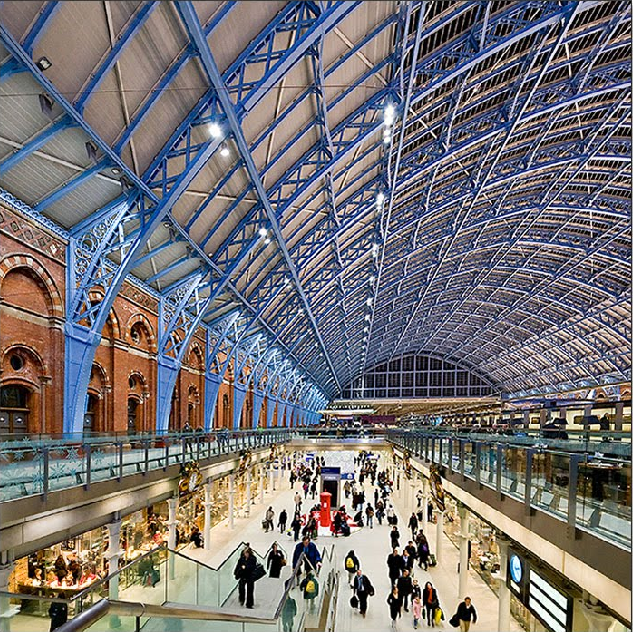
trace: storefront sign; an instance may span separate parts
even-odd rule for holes
[[[199,470],[198,462],[190,462],[181,467],[181,477],[179,483],[179,493],[181,496],[186,494],[193,493],[200,485],[202,481],[202,476]]]
[[[321,478],[324,480],[337,480],[341,479],[341,467],[321,467]]]
[[[551,632],[569,632],[571,628],[572,603],[570,598],[555,587],[531,568],[529,574],[528,608]]]

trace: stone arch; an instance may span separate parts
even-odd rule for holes
[[[199,342],[195,341],[191,345],[189,350],[187,362],[190,367],[200,370],[203,370],[205,365],[204,357],[204,353],[202,348]]]
[[[24,269],[28,270],[30,275],[34,276],[38,284],[42,288],[49,312],[49,316],[60,318],[64,318],[64,307],[61,295],[52,277],[40,262],[31,255],[24,253],[15,253],[5,256],[0,262],[0,296],[2,289],[3,282],[8,272],[14,272]]]
[[[138,326],[143,328],[147,337],[150,353],[157,353],[157,340],[152,326],[148,318],[142,313],[138,312],[130,317],[127,323],[125,334],[125,340],[131,344],[135,344],[132,338],[133,327]]]
[[[121,329],[120,320],[113,306],[108,315],[108,319],[112,328],[112,335],[113,339],[121,340]],[[94,288],[89,291],[89,300],[94,303],[102,301],[104,294],[102,288]]]

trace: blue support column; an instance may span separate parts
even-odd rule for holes
[[[260,413],[263,405],[264,397],[264,392],[256,388],[254,390],[253,410],[252,427],[257,429]]]
[[[205,376],[205,389],[204,412],[204,426],[206,433],[213,429],[214,414],[220,387],[222,383],[222,376],[217,374],[207,372]]]
[[[156,433],[163,434],[168,431],[172,400],[172,396],[180,367],[180,362],[172,357],[159,355],[158,362],[157,396],[156,417]]]
[[[80,325],[73,325],[67,322],[64,329],[65,339],[64,407],[63,424],[63,434],[78,433],[83,433],[83,417],[86,409],[88,385],[90,381],[92,363],[91,359],[100,343],[101,336]]]
[[[234,389],[233,424],[233,430],[239,430],[242,410],[247,394],[247,387],[241,384],[236,381],[234,385]]]
[[[286,403],[283,399],[278,399],[277,410],[278,408],[277,417],[277,422],[278,426],[282,427],[286,427],[285,413]]]
[[[276,408],[277,400],[269,394],[268,398],[267,415],[267,428],[271,428],[275,409]]]

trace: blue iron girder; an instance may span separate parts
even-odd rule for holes
[[[455,77],[469,70],[485,59],[505,49],[521,39],[561,20],[567,15],[569,8],[561,11],[561,7],[551,2],[539,5],[542,10],[540,19],[535,20],[521,19],[519,14],[526,9],[523,5],[515,6],[506,12],[495,16],[496,22],[491,23],[485,39],[488,47],[473,55],[469,43],[459,40],[451,45],[457,59],[464,61],[448,69],[439,67],[440,52],[424,62],[424,67],[420,72],[428,73],[431,79],[427,86],[412,97],[412,105],[422,101],[443,84]],[[324,162],[322,145],[317,143],[311,153],[312,157],[306,160],[305,156],[298,163],[297,167],[286,172],[286,178],[276,185],[277,195],[269,195],[270,199],[276,203],[279,213],[282,218],[285,210],[308,189],[309,189],[336,165]],[[284,182],[292,193],[290,197],[284,199],[280,193]],[[498,32],[493,27],[499,22],[504,22],[508,28]],[[382,105],[384,94],[378,93],[374,100],[379,101],[377,109]],[[341,162],[347,154],[338,150],[336,162]],[[364,138],[348,145],[347,152],[356,148],[358,142],[363,142]],[[353,113],[343,124],[339,125],[338,130],[355,117]],[[586,10],[594,5],[590,3],[582,5],[582,10]],[[310,171],[310,177],[301,174],[307,167]],[[363,108],[372,107],[371,99]],[[316,172],[312,173],[313,166],[317,166]],[[371,132],[376,132],[377,126]]]
[[[289,254],[274,210],[271,205],[243,133],[237,111],[230,98],[228,89],[216,65],[193,5],[189,2],[180,2],[178,6],[179,13],[188,31],[190,38],[198,50],[203,68],[216,91],[217,97],[221,103],[236,144],[247,171],[256,191],[277,241],[278,245],[284,256],[286,264],[295,282],[295,288],[301,298],[304,308],[322,348],[323,354],[336,381],[336,373],[323,342],[316,322],[311,312],[309,304],[301,286],[296,269]],[[277,83],[274,75],[268,79],[272,83]],[[351,3],[347,7],[349,13],[355,6]]]
[[[89,100],[95,93],[98,88],[107,75],[117,62],[128,44],[146,23],[153,12],[160,4],[158,1],[141,3],[137,9],[130,17],[127,23],[124,31],[119,34],[116,41],[108,53],[102,60],[100,65],[91,74],[87,82],[73,103],[78,112],[82,112],[85,108]]]
[[[105,232],[114,242],[106,249],[101,245],[98,249],[101,258],[116,250],[123,250],[122,264],[114,274],[102,264],[99,276],[101,285],[107,287],[101,310],[88,310],[85,301],[75,306],[73,313],[74,319],[81,321],[83,313],[98,317],[91,323],[92,333],[85,332],[77,336],[78,347],[74,356],[86,356],[79,366],[85,368],[92,356],[90,348],[94,349],[94,343],[109,310],[107,305],[112,302],[119,287],[133,263],[134,257],[138,254],[146,238],[166,213],[216,148],[219,142],[208,143],[205,149],[196,147],[197,151],[196,158],[186,162],[186,168],[182,178],[170,189],[168,194],[159,202],[150,189],[135,176],[85,122],[77,111],[64,99],[35,67],[32,61],[12,39],[10,35],[3,28],[1,37],[9,49],[20,61],[26,65],[35,77],[72,117],[96,142],[98,146],[112,162],[120,167],[125,175],[142,193],[137,202],[142,213],[135,213],[135,220],[140,216],[143,221],[135,240],[120,237],[125,233],[120,229],[115,237],[110,230]],[[178,129],[173,141],[181,141],[186,135],[190,125],[203,107],[208,107],[208,101],[194,110],[191,115]],[[251,108],[268,90],[265,76],[249,94]],[[298,59],[289,54],[270,70],[281,74]],[[69,411],[73,420],[78,420],[81,413],[77,405],[77,410]],[[116,222],[121,228],[124,224],[124,217],[115,217]],[[335,8],[327,16],[340,15],[341,8]],[[160,169],[160,159],[152,163],[152,169]],[[271,29],[265,34],[268,38],[274,33]],[[314,35],[308,34],[302,43]],[[67,397],[67,401],[72,401],[77,398]],[[91,264],[91,273],[97,266]],[[73,379],[73,383],[85,381]],[[93,345],[87,345],[88,340],[92,341]],[[90,241],[94,242],[94,236],[90,236]],[[152,203],[156,205],[156,209],[151,208]]]
[[[401,110],[402,119],[397,149],[392,170],[393,145],[390,146],[389,151],[384,154],[383,165],[388,187],[386,193],[380,193],[387,198],[385,214],[381,209],[377,215],[376,222],[376,235],[378,247],[377,270],[376,274],[377,280],[373,288],[370,316],[368,323],[368,333],[362,346],[362,365],[366,366],[368,343],[371,336],[374,318],[374,308],[377,302],[381,276],[385,257],[385,246],[387,242],[395,191],[395,183],[397,182],[406,130],[406,123],[409,112],[414,85],[414,81],[426,11],[426,2],[420,6],[417,16],[417,23],[413,48],[411,52],[409,74]],[[412,16],[412,5],[408,3],[401,6],[401,14],[403,21],[401,25],[401,51],[399,63],[400,98],[402,98],[405,88],[405,62],[408,56],[404,46]]]
[[[24,143],[22,147],[6,158],[0,164],[0,176],[4,175],[23,160],[46,144],[58,131],[68,129],[74,126],[71,121],[67,116],[62,116],[61,118],[50,125],[38,135],[29,141]]]

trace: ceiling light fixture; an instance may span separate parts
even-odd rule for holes
[[[226,158],[230,155],[230,152],[228,146],[226,142],[223,142],[220,148],[220,155]]]
[[[39,101],[41,110],[44,115],[51,119],[55,118],[54,117],[53,112],[53,101],[48,95],[44,94],[39,94]]]
[[[271,243],[271,242],[270,238],[266,238],[264,243],[267,245]]]
[[[393,104],[390,103],[386,105],[384,112],[384,121],[385,125],[390,126],[394,123],[395,113],[395,108]]]
[[[43,56],[38,59],[38,60],[35,65],[36,65],[39,70],[43,72],[47,70],[52,66],[52,63],[47,57]]]
[[[222,134],[222,129],[218,123],[216,122],[211,122],[208,127],[208,131],[211,137],[215,138],[219,138]]]
[[[263,227],[258,230],[258,232],[259,236],[264,239],[267,237],[268,233],[267,229]]]

